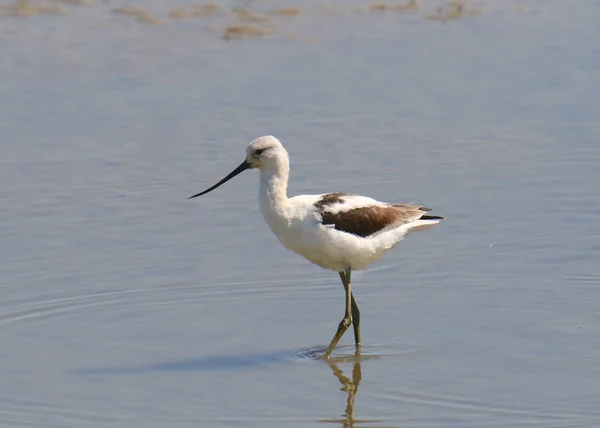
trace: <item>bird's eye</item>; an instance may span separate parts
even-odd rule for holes
[[[264,149],[260,149],[255,151],[255,155],[257,155],[257,156],[262,154],[263,150]]]

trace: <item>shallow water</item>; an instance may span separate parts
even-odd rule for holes
[[[369,427],[593,427],[600,423],[600,284],[598,209],[600,109],[598,6],[591,2],[528,1],[500,2],[466,3],[481,13],[442,22],[428,18],[441,3],[423,2],[418,12],[340,10],[334,3],[305,5],[297,18],[276,17],[277,31],[267,37],[225,42],[219,29],[234,22],[228,15],[169,21],[168,11],[185,3],[148,2],[147,9],[165,22],[153,25],[109,12],[122,4],[91,3],[86,6],[62,6],[67,13],[58,16],[2,17],[0,74],[1,112],[0,202],[0,427],[29,427],[356,426]],[[448,219],[435,228],[409,237],[369,271],[353,273],[353,288],[362,314],[363,358],[353,358],[352,335],[348,333],[331,364],[318,360],[343,314],[343,289],[337,277],[282,249],[261,218],[256,201],[257,179],[251,172],[203,198],[185,200],[239,165],[249,140],[269,132],[280,138],[292,156],[290,194],[348,191],[389,201],[423,203]],[[259,14],[288,3],[254,2],[250,4]]]

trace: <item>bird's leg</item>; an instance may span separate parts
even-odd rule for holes
[[[352,308],[351,306],[352,314],[352,322],[354,330],[355,344],[357,350],[359,350],[361,345],[360,324],[360,313],[358,307],[354,298],[353,294],[351,294],[351,300]]]
[[[351,294],[351,303],[352,323],[354,331],[355,342],[355,346],[358,353],[360,350],[361,341],[360,332],[360,313],[354,297],[352,292]],[[350,284],[351,280],[351,270],[349,267],[345,273],[347,283]]]
[[[342,272],[339,273],[346,292],[346,306],[345,313],[344,317],[340,323],[336,332],[325,353],[323,357],[325,359],[329,359],[330,355],[337,344],[341,338],[352,322],[352,297],[350,281],[349,268],[346,273]]]

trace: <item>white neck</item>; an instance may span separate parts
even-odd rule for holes
[[[280,207],[288,201],[287,193],[287,189],[289,174],[289,162],[285,159],[277,159],[277,161],[273,167],[260,170],[260,176],[259,197],[262,204],[266,202],[273,208],[278,206]]]

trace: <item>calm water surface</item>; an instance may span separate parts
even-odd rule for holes
[[[148,2],[147,8],[166,23],[159,27],[109,13],[112,5],[65,6],[65,16],[2,17],[0,32],[0,148],[0,426],[5,427],[491,427],[594,427],[600,424],[600,231],[599,227],[600,136],[600,9],[595,2],[526,1],[477,3],[480,14],[443,22],[427,19],[440,3],[424,1],[421,10],[411,13],[323,9],[310,4],[295,18],[277,17],[275,34],[227,43],[214,28],[228,24],[226,16],[170,21],[166,13],[179,3]],[[368,271],[353,274],[355,293],[362,312],[364,358],[353,360],[350,333],[330,364],[315,359],[332,336],[343,313],[343,289],[336,274],[322,270],[281,247],[261,218],[256,200],[258,178],[251,171],[204,198],[185,200],[240,164],[248,141],[264,133],[277,135],[293,159],[290,194],[349,191],[389,201],[424,203],[448,218],[436,228],[411,236]],[[270,9],[271,3],[256,2],[251,7]]]

